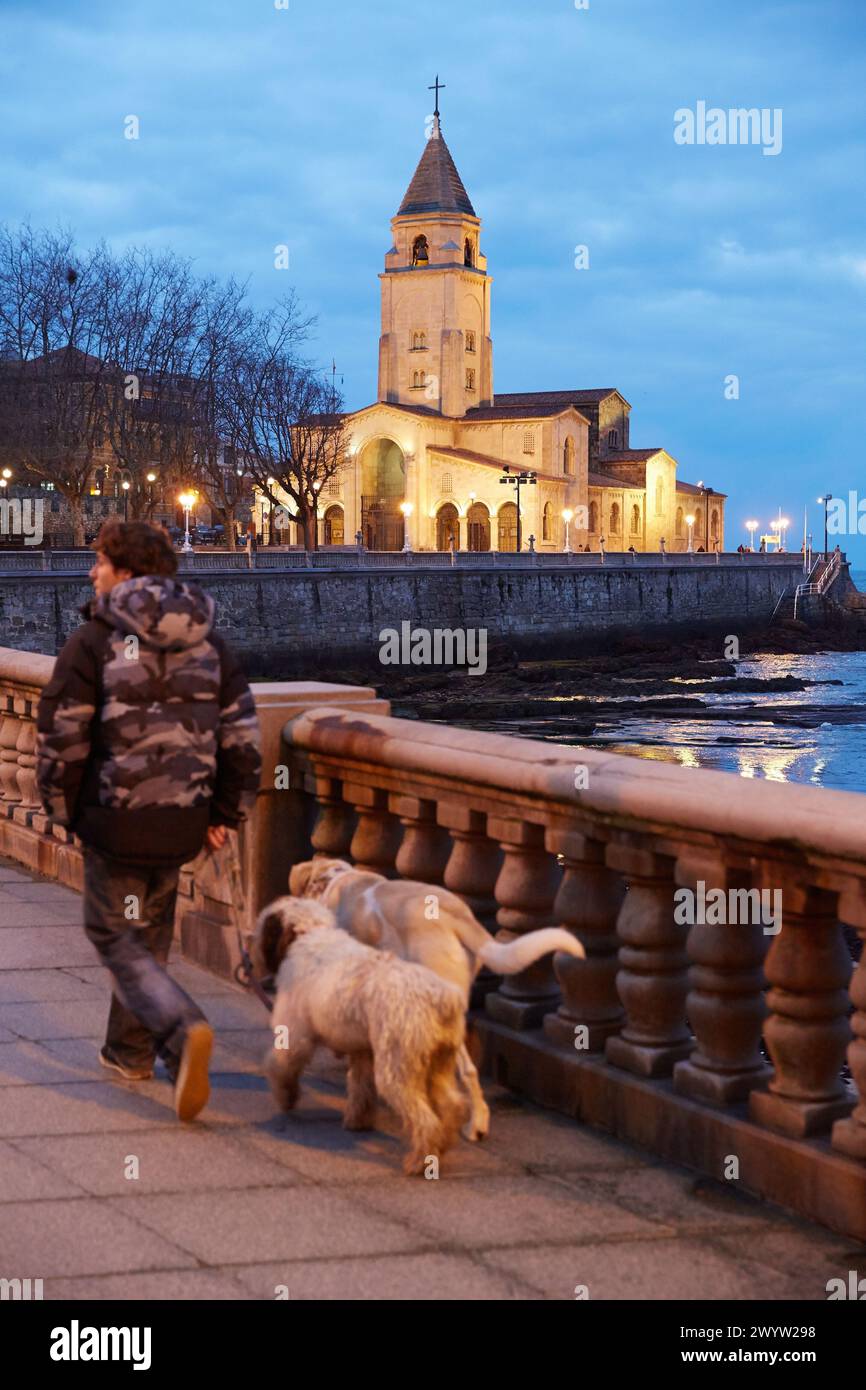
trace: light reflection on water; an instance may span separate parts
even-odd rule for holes
[[[582,740],[546,729],[534,733],[531,721],[523,720],[509,728],[499,723],[496,729],[555,740],[571,746],[587,746],[680,765],[730,771],[747,778],[807,784],[866,793],[866,652],[832,652],[798,656],[769,654],[737,664],[737,676],[779,677],[788,674],[812,680],[838,679],[844,682],[841,686],[819,686],[791,692],[702,694],[698,697],[713,705],[798,706],[823,705],[863,707],[863,724],[825,723],[818,727],[782,726],[746,718],[735,721],[650,718],[600,719],[591,738]]]

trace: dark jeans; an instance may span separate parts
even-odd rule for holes
[[[151,1067],[156,1054],[163,1059],[171,1079],[175,1080],[188,1025],[205,1017],[194,1002],[171,978],[165,969],[172,938],[179,873],[178,867],[145,867],[124,865],[86,848],[84,855],[84,929],[113,978],[114,986],[105,1045],[112,1057],[130,1067]]]

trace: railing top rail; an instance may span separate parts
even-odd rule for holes
[[[0,646],[0,685],[19,685],[42,689],[48,684],[55,664],[55,657]]]
[[[866,819],[862,794],[737,778],[736,774],[648,761],[625,755],[376,715],[360,715],[329,707],[301,714],[284,727],[289,746],[355,765],[381,766],[472,788],[485,788],[533,799],[552,800],[565,807],[641,831],[711,836],[770,845],[798,853],[845,860],[866,876]],[[575,767],[586,767],[588,788],[575,791]]]

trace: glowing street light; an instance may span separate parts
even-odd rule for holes
[[[574,511],[569,508],[564,508],[561,514],[565,524],[565,535],[564,554],[571,554],[569,531],[570,524],[574,516]]]
[[[818,498],[817,501],[824,506],[824,557],[826,563],[828,556],[828,505],[830,500],[833,500],[832,494],[829,493]]]
[[[185,518],[185,533],[184,542],[181,548],[182,552],[187,553],[191,552],[193,547],[190,538],[190,515],[196,500],[196,493],[189,491],[179,495],[178,500],[184,510]]]
[[[402,502],[399,509],[404,517],[404,541],[402,549],[404,553],[410,553],[412,548],[411,545],[409,531],[409,520],[414,509],[413,504],[406,502]]]
[[[128,521],[128,503],[129,491],[131,484],[128,479],[124,479],[121,484],[124,498],[124,518],[125,522]]]
[[[745,524],[750,536],[750,547],[753,552],[755,548],[755,534],[760,525],[760,521],[748,520]]]
[[[687,553],[693,553],[693,529],[696,518],[694,514],[688,514],[685,518],[688,528],[688,540]]]

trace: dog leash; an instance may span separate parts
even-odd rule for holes
[[[234,979],[244,987],[250,989],[270,1013],[273,1008],[273,1000],[255,974],[253,963],[244,939],[241,924],[246,918],[246,901],[238,849],[237,833],[230,830],[227,836],[228,858],[231,895],[235,911],[236,925],[240,962],[234,972]]]

